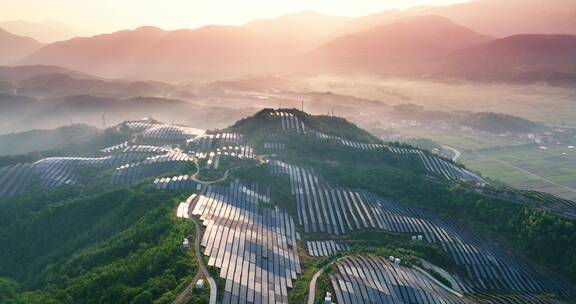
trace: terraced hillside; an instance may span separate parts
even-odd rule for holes
[[[383,142],[341,118],[311,115],[292,109],[266,109],[223,130],[206,131],[186,126],[166,124],[150,118],[125,122],[106,131],[113,140],[89,143],[92,153],[65,151],[63,156],[40,157],[21,162],[10,157],[0,169],[0,243],[0,281],[0,302],[15,303],[289,303],[303,303],[302,295],[309,295],[313,303],[327,295],[338,303],[568,303],[576,294],[576,222],[546,205],[562,203],[565,209],[572,206],[547,196],[513,189],[500,190],[457,163],[416,147]],[[207,289],[194,290],[194,282],[201,277],[209,282]],[[43,250],[26,251],[38,244]],[[97,285],[103,286],[98,292],[90,291]]]

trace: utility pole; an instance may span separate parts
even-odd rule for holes
[[[105,114],[102,114],[102,121],[103,129],[106,129],[107,128],[106,123],[106,121]]]
[[[334,117],[334,106],[332,106],[331,112],[331,116]]]
[[[301,111],[304,112],[304,102],[302,99],[301,104]]]

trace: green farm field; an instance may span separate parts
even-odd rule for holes
[[[492,136],[468,132],[450,131],[445,132],[433,130],[410,129],[402,131],[403,135],[429,139],[441,145],[448,145],[462,152],[458,162],[492,180],[497,180],[518,188],[542,191],[550,193],[567,199],[576,200],[576,149],[571,149],[566,145],[542,145],[545,149],[538,145],[529,143],[521,140],[508,137]]]

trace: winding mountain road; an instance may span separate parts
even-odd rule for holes
[[[217,284],[214,278],[212,277],[204,263],[203,255],[201,252],[201,246],[200,242],[203,237],[202,225],[200,224],[198,220],[189,214],[189,219],[193,221],[195,225],[195,236],[194,247],[195,253],[199,267],[199,271],[192,280],[190,284],[180,293],[172,303],[173,304],[178,304],[183,303],[194,287],[197,280],[203,277],[208,281],[210,288],[210,295],[209,304],[216,304],[217,296]],[[199,194],[190,204],[189,213],[192,212],[194,206],[197,202],[200,196]],[[203,189],[201,193],[205,190]]]
[[[308,297],[307,304],[313,304],[315,303],[316,291],[316,284],[318,279],[323,272],[325,268],[326,267],[323,267],[314,274],[310,282],[309,292]]]

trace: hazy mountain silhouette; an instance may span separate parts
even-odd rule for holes
[[[403,11],[391,10],[355,19],[344,25],[335,32],[335,36],[356,32],[377,26],[389,24],[410,16],[429,15],[436,15],[448,18],[460,24],[480,33],[497,37],[505,37],[509,35],[531,33],[564,34],[576,34],[576,1],[570,0],[480,0],[445,6],[428,6],[411,8]]]
[[[0,28],[0,65],[5,64],[9,64],[21,59],[38,49],[43,45],[37,41],[33,39],[28,37],[18,36],[8,32]]]
[[[576,36],[567,35],[524,34],[526,35],[516,35],[488,42],[478,46],[459,51],[453,54],[450,61],[442,69],[442,74],[451,76],[462,77],[474,80],[485,80],[529,82],[544,80],[560,72],[568,73],[576,71]]]
[[[480,44],[493,39],[456,24],[445,18],[436,16],[421,16],[412,18],[389,25],[375,27],[367,30],[337,38],[327,43],[314,52],[314,58],[327,61],[333,64],[345,64],[353,68],[379,68],[397,66],[397,72],[415,72],[415,70],[425,70],[429,68],[427,62],[437,61],[447,54],[460,49]],[[406,66],[406,64],[415,64],[418,66]]]
[[[269,39],[277,39],[282,36],[287,47],[292,49],[296,48],[303,52],[319,46],[330,39],[330,35],[341,26],[342,26],[353,19],[349,17],[329,16],[310,11],[306,11],[298,13],[279,17],[280,18],[254,20],[244,25],[244,27],[257,32]]]
[[[120,71],[138,66],[147,68],[166,67],[180,68],[184,65],[207,68],[220,67],[228,67],[232,65],[258,65],[264,63],[272,63],[280,57],[294,55],[306,50],[312,49],[321,43],[320,36],[327,34],[348,19],[341,17],[330,17],[312,13],[303,13],[275,19],[254,21],[244,26],[223,26],[211,25],[192,30],[187,29],[167,31],[154,27],[143,27],[133,30],[127,30],[90,37],[76,38],[47,45],[24,60],[22,64],[42,64],[57,65],[90,72],[101,73],[110,70]],[[314,21],[319,23],[314,30],[308,30]]]
[[[14,34],[22,36],[30,37],[43,43],[51,43],[56,41],[67,40],[80,35],[81,33],[68,25],[56,22],[31,22],[20,20],[13,20],[9,21],[0,22],[0,27]]]
[[[94,78],[94,77],[75,71],[65,68],[57,66],[39,65],[32,65],[28,66],[16,66],[12,67],[8,66],[0,66],[0,80],[15,82],[21,81],[29,78],[38,76],[42,75],[53,74],[64,74],[72,76],[81,77],[89,77]]]
[[[168,31],[149,26],[112,33],[61,41],[44,46],[22,60],[18,64],[38,64],[62,66],[92,74],[109,77],[137,76],[141,78],[180,80],[199,74],[205,78],[220,79],[222,75],[237,76],[273,71],[305,71],[319,67],[331,69],[352,68],[368,73],[384,71],[391,74],[413,76],[433,74],[449,53],[487,42],[493,37],[517,33],[576,33],[576,3],[572,0],[483,0],[447,6],[419,7],[403,11],[393,10],[354,19],[345,17],[328,16],[308,11],[272,19],[255,20],[242,26],[205,26],[200,28]],[[459,56],[451,57],[447,67],[459,67],[442,69],[440,74],[468,75],[458,71],[476,60],[459,62]],[[538,61],[540,68],[556,72],[558,64]],[[571,84],[572,74],[555,76],[563,82],[566,77]],[[493,67],[504,73],[510,63]],[[483,73],[489,67],[481,66],[478,72]],[[523,75],[529,78],[542,78],[534,75]],[[17,43],[2,43],[11,46]],[[539,40],[533,43],[547,43]],[[6,61],[9,57],[1,56]]]

